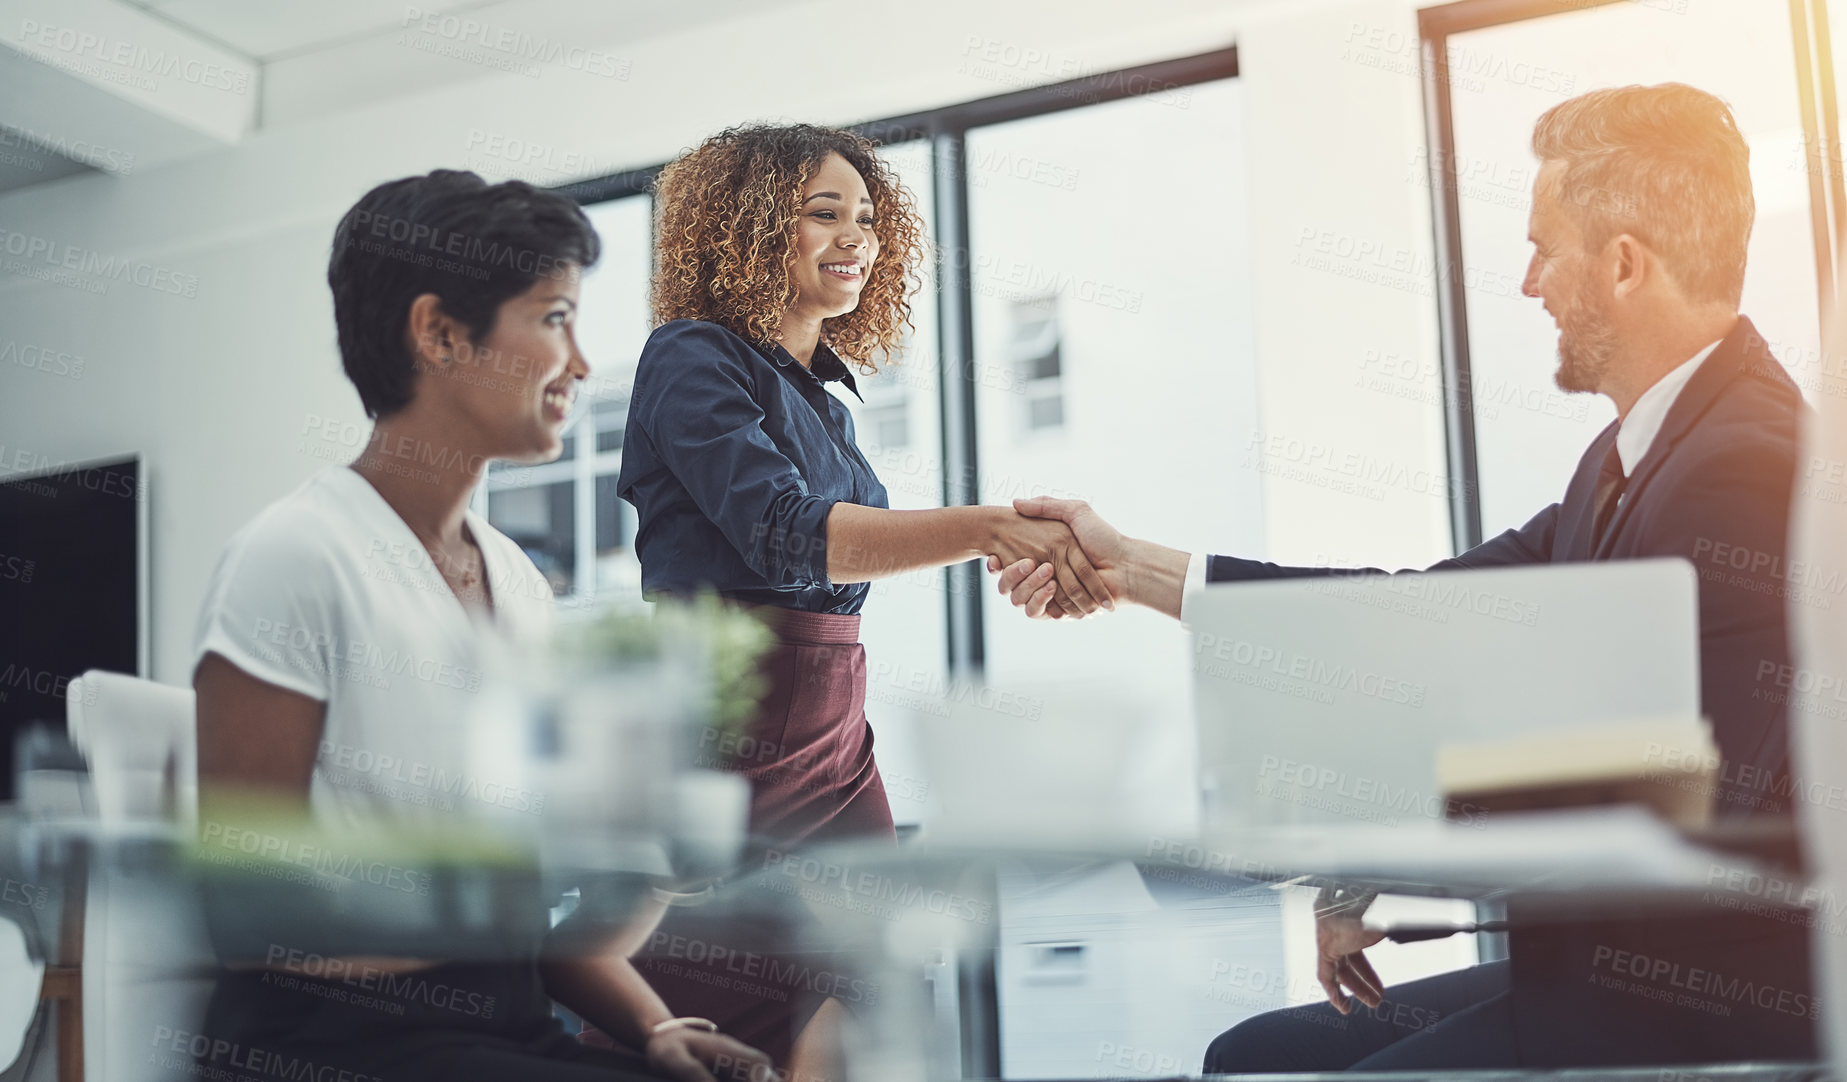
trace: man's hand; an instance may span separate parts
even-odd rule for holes
[[[1016,508],[1011,519],[996,529],[989,561],[991,567],[997,564],[1025,564],[1040,568],[1042,576],[1034,590],[1045,592],[1047,604],[1055,599],[1063,615],[1078,617],[1114,607],[1114,593],[1099,572],[1071,528],[1066,524],[1050,517],[1029,517]]]
[[[1359,912],[1321,914],[1316,916],[1317,976],[1331,1004],[1344,1015],[1352,1011],[1352,1002],[1343,991],[1343,987],[1368,1008],[1377,1008],[1383,1001],[1384,985],[1362,951],[1385,938],[1383,932],[1365,927]]]
[[[1041,497],[1014,501],[1015,510],[1025,516],[1064,522],[1113,597],[1125,597],[1124,569],[1127,557],[1127,540],[1083,501]],[[999,554],[989,556],[988,570],[1001,573],[999,591],[1034,619],[1084,615],[1051,603],[1064,600],[1056,591],[1052,567],[1028,559],[1009,563]]]
[[[682,1082],[765,1082],[774,1077],[773,1063],[766,1054],[726,1035],[689,1028],[672,1028],[651,1037],[646,1044],[646,1054],[649,1064],[667,1076]]]
[[[1040,497],[1015,501],[1015,510],[1024,515],[1060,521],[1067,525],[1115,600],[1141,604],[1179,619],[1189,554],[1150,542],[1125,537],[1083,501]],[[990,556],[988,570],[1000,573],[999,591],[1032,618],[1061,618],[1075,614],[1051,604],[1063,600],[1053,588],[1051,570],[1029,561],[1009,561]]]

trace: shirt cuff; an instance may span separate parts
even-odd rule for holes
[[[1182,594],[1180,610],[1180,619],[1183,624],[1189,623],[1188,612],[1190,604],[1203,590],[1207,583],[1207,569],[1208,555],[1203,552],[1197,552],[1190,555]]]

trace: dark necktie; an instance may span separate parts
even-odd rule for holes
[[[1592,546],[1593,552],[1600,545],[1627,482],[1617,447],[1613,442],[1602,464],[1594,495],[1594,509]]]

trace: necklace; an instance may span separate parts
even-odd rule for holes
[[[418,531],[413,530],[442,577],[458,588],[458,592],[478,586],[484,573],[484,560],[479,548],[465,533],[462,539],[462,548],[460,557],[448,555],[440,545]]]
[[[450,567],[445,569],[445,574],[452,570],[459,586],[470,589],[478,585],[483,571],[481,555],[477,547],[471,544],[466,547],[462,560],[446,559]]]
[[[462,587],[473,587],[479,584],[482,569],[480,552],[471,545],[469,553],[469,564],[461,569],[460,578]]]

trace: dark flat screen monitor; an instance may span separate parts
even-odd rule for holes
[[[36,720],[63,728],[69,682],[88,669],[100,669],[147,677],[147,603],[146,488],[139,456],[67,465],[30,473],[0,474],[0,801],[13,799],[15,740],[20,730]]]

